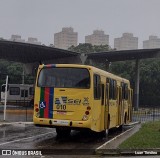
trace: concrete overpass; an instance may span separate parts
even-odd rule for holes
[[[66,50],[59,49],[40,45],[36,45],[32,44],[24,43],[9,41],[1,40],[0,43],[0,59],[4,59],[8,60],[13,61],[24,63],[25,67],[27,73],[32,72],[33,68],[37,66],[38,66],[39,62],[40,61],[44,63],[71,63],[84,64],[87,59],[90,63],[95,62],[104,62],[107,64],[110,62],[120,61],[131,60],[135,60],[136,62],[135,66],[136,66],[135,86],[134,91],[134,105],[137,109],[139,105],[139,74],[140,76],[139,63],[140,59],[153,58],[159,58],[160,56],[160,49],[144,49],[132,50],[112,51],[96,53],[82,54]]]
[[[0,40],[0,59],[5,59],[11,61],[19,62],[24,63],[24,65],[26,73],[30,73],[34,70],[32,69],[36,67],[39,65],[39,62],[48,63],[81,63],[80,54],[75,52],[59,49],[51,47],[47,47],[47,46],[31,44],[18,42],[8,41],[4,40]]]

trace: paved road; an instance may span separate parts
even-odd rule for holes
[[[0,126],[0,153],[4,150],[19,151],[23,151],[28,152],[28,150],[41,152],[44,155],[41,157],[46,158],[57,157],[62,158],[60,157],[69,158],[67,157],[75,158],[79,157],[81,158],[85,157],[87,158],[91,157],[93,158],[102,157],[103,156],[98,155],[90,155],[94,153],[95,149],[107,141],[111,139],[116,135],[120,133],[119,131],[112,131],[108,137],[100,137],[90,133],[86,133],[82,132],[72,131],[71,136],[63,138],[59,138],[57,137],[55,129],[49,128],[44,128],[36,127],[32,124],[16,124],[8,125],[4,125]],[[9,158],[13,157],[17,158],[17,156],[0,156],[5,158],[9,157]],[[143,156],[136,156],[136,158],[143,158]],[[111,156],[106,156],[104,154],[103,157],[110,157]],[[149,156],[148,158],[152,157],[153,158],[154,158],[154,156]],[[59,156],[55,155],[53,154],[58,154]],[[29,157],[27,156],[21,156],[24,157]],[[36,157],[38,156],[33,156]]]
[[[87,133],[74,131],[71,134],[71,136],[64,138],[57,138],[56,132],[55,129],[48,128],[44,128],[36,127],[33,125],[15,124],[17,125],[12,125],[0,126],[0,149],[3,150],[9,149],[24,150],[39,150],[46,153],[53,151],[58,153],[59,154],[63,153],[61,152],[65,152],[68,154],[73,153],[74,151],[75,155],[78,151],[78,155],[83,154],[85,151],[87,155],[89,151],[93,153],[96,148],[101,145],[109,139],[108,137],[99,137],[94,135],[90,133]]]

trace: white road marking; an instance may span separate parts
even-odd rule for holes
[[[55,132],[50,132],[46,133],[34,136],[20,139],[7,142],[3,143],[0,144],[0,146],[12,143],[24,140],[29,139],[36,137],[39,137],[50,134],[53,134]]]

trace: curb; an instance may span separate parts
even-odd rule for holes
[[[0,122],[0,126],[11,125],[17,125],[15,124],[20,125],[27,125],[31,124],[32,126],[33,122]]]
[[[105,149],[105,145],[106,146],[111,143],[113,142],[118,138],[120,138],[131,131],[137,126],[134,126],[138,124],[141,122],[133,122],[127,125],[124,125],[124,128],[128,127],[126,128],[130,127],[129,129],[122,133],[116,136],[110,140],[106,142],[97,148],[96,147],[95,152],[96,154],[105,155],[114,155],[112,156],[116,155],[114,156],[121,155],[135,155],[135,151],[131,150],[127,151],[129,150],[124,150],[118,149],[114,148],[116,149]]]
[[[138,122],[132,122],[128,124],[122,125],[125,126],[131,126],[141,123],[137,121]]]
[[[129,129],[115,137],[103,144],[97,148],[96,147],[96,152],[101,149],[105,146],[118,138],[128,132],[132,130],[134,127],[133,127]]]

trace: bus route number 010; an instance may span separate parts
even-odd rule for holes
[[[63,105],[59,104],[55,106],[57,107],[55,108],[62,110],[66,110],[66,105]]]

